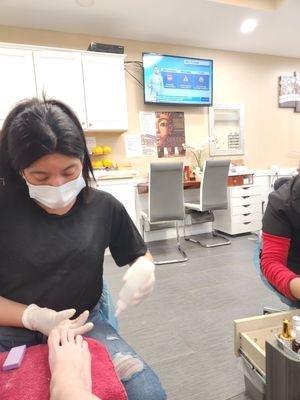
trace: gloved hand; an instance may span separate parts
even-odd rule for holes
[[[65,327],[73,330],[75,336],[80,334],[81,335],[89,331],[93,328],[93,323],[85,323],[87,320],[89,315],[89,311],[85,311],[81,314],[74,320],[69,319],[75,314],[76,310],[74,309],[69,309],[58,312],[48,308],[42,308],[34,304],[30,304],[24,311],[22,317],[22,322],[25,328],[43,333],[44,335],[49,336],[51,330],[59,325],[63,323]]]
[[[129,305],[137,305],[146,297],[153,291],[155,282],[155,265],[149,259],[144,256],[137,259],[126,272],[123,278],[124,284],[119,294],[119,298],[116,305],[116,310],[115,315],[117,316]]]

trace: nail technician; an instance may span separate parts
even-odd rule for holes
[[[120,377],[130,400],[165,399],[166,395],[156,375],[112,328],[106,321],[101,320],[98,303],[102,290],[103,262],[105,250],[108,246],[117,266],[131,265],[124,277],[125,282],[117,306],[118,313],[130,303],[137,303],[154,289],[154,267],[145,244],[122,204],[108,193],[90,188],[90,176],[93,172],[85,141],[84,133],[77,118],[70,108],[56,100],[30,99],[17,104],[4,121],[0,137],[0,351],[6,351],[15,346],[23,344],[31,345],[45,343],[50,332],[63,320],[67,320],[75,335],[83,334],[102,342],[107,348],[113,360],[118,356],[118,362],[124,366]],[[128,288],[134,289],[134,296],[128,296]],[[107,340],[112,334],[117,340]],[[141,276],[147,276],[147,281],[141,280]],[[77,319],[69,319],[75,315]]]

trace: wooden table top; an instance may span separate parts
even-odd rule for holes
[[[188,180],[184,181],[184,189],[187,189],[200,188],[200,180]],[[147,182],[143,182],[145,183],[139,183],[137,186],[138,190],[138,194],[147,194],[149,189],[149,183]]]
[[[230,176],[228,176],[228,186],[241,186],[246,184],[249,185],[253,184],[253,173],[249,174],[245,174]],[[200,188],[200,182],[199,178],[195,180],[188,180],[184,181],[184,189],[189,189]],[[137,186],[139,195],[140,194],[147,194],[148,192],[148,186],[149,186],[148,182],[144,182],[146,183],[139,183]],[[245,183],[244,177],[248,177],[247,183]]]

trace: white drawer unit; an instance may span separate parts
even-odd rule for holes
[[[243,215],[251,213],[261,213],[262,209],[262,206],[260,202],[256,202],[258,203],[252,203],[242,205],[238,205],[233,207],[232,206],[230,210],[232,216],[239,215]]]
[[[232,197],[229,199],[228,200],[230,204],[231,207],[242,206],[247,206],[249,205],[261,203],[261,196],[255,195],[252,196],[248,195],[246,196],[236,197]]]
[[[261,196],[261,188],[260,186],[248,185],[246,186],[230,187],[231,198],[244,197],[257,195]]]
[[[228,209],[214,211],[215,219],[213,226],[214,229],[233,235],[256,231],[261,229],[262,215],[262,210],[261,187],[258,185],[242,185],[244,186],[228,187],[227,191],[228,199]]]

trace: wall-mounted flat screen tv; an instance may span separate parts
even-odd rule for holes
[[[144,94],[145,103],[150,104],[174,104],[187,105],[208,106],[212,105],[213,83],[213,61],[211,60],[167,55],[162,55],[150,53],[143,53]]]

